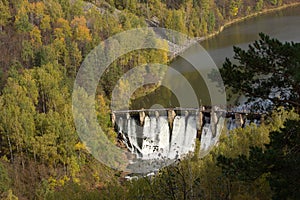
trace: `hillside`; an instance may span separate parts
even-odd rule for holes
[[[72,89],[74,80],[82,62],[90,52],[94,48],[102,41],[117,33],[135,28],[150,26],[158,26],[176,30],[193,37],[201,37],[206,36],[217,31],[226,23],[250,14],[292,3],[298,0],[202,0],[198,1],[188,0],[100,0],[89,1],[75,0],[68,1],[60,0],[49,0],[45,1],[33,0],[0,0],[0,151],[0,198],[7,199],[50,199],[60,195],[61,199],[79,199],[83,196],[75,195],[88,193],[90,199],[101,193],[103,198],[115,193],[106,188],[112,188],[122,195],[134,185],[123,185],[121,172],[113,170],[101,164],[91,156],[83,143],[79,139],[74,126],[71,102]],[[165,64],[170,61],[167,52],[161,51],[144,50],[139,52],[131,52],[116,60],[105,73],[98,86],[96,98],[98,120],[111,142],[117,143],[116,135],[111,125],[109,105],[112,91],[116,83],[123,74],[138,65],[155,62]],[[134,95],[139,96],[143,95],[146,91],[142,89]],[[153,71],[153,77],[157,76],[159,72]],[[122,89],[127,90],[125,83]],[[172,173],[167,170],[162,173]],[[146,89],[152,90],[155,86]]]

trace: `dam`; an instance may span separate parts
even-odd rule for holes
[[[244,110],[238,110],[234,109],[230,111],[229,111],[216,106],[208,108],[174,108],[152,109],[130,110],[112,111],[112,122],[118,135],[118,139],[125,145],[129,152],[134,155],[136,159],[149,160],[170,160],[179,159],[183,156],[194,151],[196,140],[200,139],[200,156],[206,155],[209,151],[217,142],[222,131],[225,127],[229,130],[246,126],[252,122],[258,125],[261,123],[262,114],[254,114]]]

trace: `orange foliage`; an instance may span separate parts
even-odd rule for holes
[[[81,17],[74,17],[74,18],[71,23],[71,25],[74,31],[73,35],[75,40],[80,41],[84,41],[88,42],[92,40],[92,38],[90,32],[90,31],[86,25],[86,18],[83,16],[79,16]]]

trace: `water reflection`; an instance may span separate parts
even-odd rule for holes
[[[289,41],[300,42],[300,6],[265,14],[249,19],[245,21],[234,24],[229,27],[224,29],[219,35],[204,41],[200,43],[208,52],[218,67],[221,67],[224,62],[226,57],[233,58],[233,45],[243,48],[247,48],[248,44],[253,42],[255,40],[259,39],[259,33],[262,32],[283,41]],[[178,71],[180,73],[189,81],[197,96],[200,104],[210,105],[210,99],[207,87],[204,82],[203,77],[198,73],[195,70],[187,61],[180,57],[179,57],[172,62],[171,67]],[[174,94],[164,87],[161,87],[152,93],[144,97],[138,99],[132,103],[132,108],[148,108],[155,104],[159,104],[165,107],[174,107],[179,106],[176,98]],[[164,81],[173,85],[173,87],[182,88],[183,87],[181,83],[177,81],[178,79],[177,75],[168,72]],[[199,49],[196,47],[190,47],[185,53],[192,57],[197,57],[199,53]]]

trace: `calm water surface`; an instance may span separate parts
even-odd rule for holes
[[[259,33],[262,32],[282,41],[289,41],[300,42],[300,6],[298,6],[258,16],[232,25],[224,29],[221,33],[214,37],[201,42],[201,45],[209,54],[218,67],[222,67],[226,57],[231,58],[233,57],[233,45],[246,49],[248,45],[259,38]],[[208,92],[206,85],[201,76],[187,61],[180,57],[179,57],[171,63],[171,67],[176,70],[188,80],[194,91],[197,96],[199,104],[209,105],[211,101]],[[155,106],[170,107],[176,107],[180,106],[176,97],[170,90],[165,87],[160,87],[154,92],[131,103],[133,109],[148,108]],[[175,90],[184,91],[186,86],[179,81],[178,75],[171,72],[168,72],[163,82],[166,85],[174,89]],[[202,50],[195,46],[194,46],[185,51],[184,54],[195,59],[201,60],[198,56]],[[193,102],[189,105],[185,105],[185,107],[198,107]],[[189,95],[184,98],[189,98]]]

